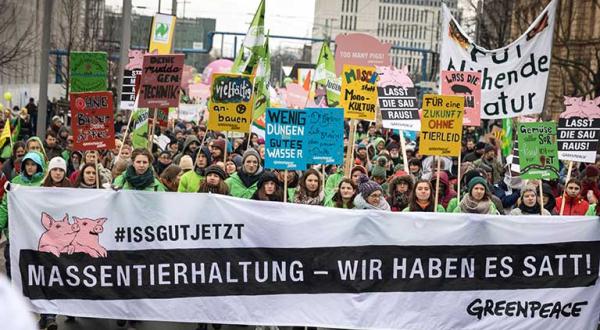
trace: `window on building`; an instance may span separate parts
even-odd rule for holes
[[[355,5],[354,12],[357,13],[358,13],[358,6],[359,0],[355,0]]]
[[[355,30],[356,32],[357,26],[357,18],[355,15],[353,23],[353,30]]]

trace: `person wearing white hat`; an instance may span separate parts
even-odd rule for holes
[[[43,181],[42,186],[47,187],[72,187],[69,180],[66,176],[67,165],[65,160],[61,157],[58,156],[51,159],[48,166],[48,171],[46,176]]]

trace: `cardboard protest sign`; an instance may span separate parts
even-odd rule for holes
[[[377,87],[379,105],[382,116],[382,123],[384,128],[398,129],[403,130],[419,131],[421,124],[419,116],[419,111],[417,101],[417,93],[415,87],[405,88],[398,86],[386,86],[384,87]]]
[[[249,132],[252,119],[253,95],[253,76],[237,74],[213,74],[213,79],[209,104],[209,112],[208,129],[213,130],[224,131]]]
[[[519,123],[517,132],[519,147],[519,161],[521,172],[522,179],[554,179],[559,177],[559,164],[557,152],[556,129],[556,122],[531,122],[529,123]]]
[[[336,47],[335,54],[335,61],[336,75],[340,76],[344,65],[375,66],[389,66],[391,62],[389,53],[392,45],[387,43],[382,43],[376,38],[370,35],[362,33],[351,33],[349,34],[338,34],[335,40]]]
[[[169,113],[169,108],[158,108],[156,114],[157,112],[157,120],[156,125],[162,128],[164,128],[168,127]],[[150,124],[151,125],[155,118],[154,117],[154,112],[150,110],[149,114],[149,118]]]
[[[70,101],[72,114],[73,144],[73,149],[81,151],[92,150],[102,150],[113,149],[115,145],[114,116],[113,107],[112,92],[107,91],[105,92],[96,92],[74,93],[70,93]]]
[[[184,61],[184,54],[158,55],[148,55],[144,55],[140,89],[139,103],[139,107],[156,108],[173,107],[177,107],[179,103],[180,86]]]
[[[130,49],[128,53],[129,61],[125,67],[123,77],[121,92],[120,109],[133,110],[135,105],[136,89],[136,79],[142,73],[143,59],[144,52],[141,50],[132,50]],[[139,82],[137,82],[138,88],[139,90]]]
[[[186,122],[197,121],[201,105],[199,104],[188,104],[180,103],[178,110],[173,114],[169,114],[172,115],[174,120],[176,118],[178,119]]]
[[[305,110],[295,109],[289,109],[267,108],[266,118],[265,161],[265,167],[272,169],[304,170],[306,167],[306,159],[303,148],[304,144],[305,131],[307,122],[307,114]]]
[[[340,104],[344,109],[344,118],[374,121],[376,117],[377,92],[376,87],[376,83],[378,75],[374,67],[348,65],[344,65],[342,75],[342,89],[340,97]]]
[[[175,24],[176,20],[176,16],[157,13],[154,17],[152,21],[151,37],[150,40],[149,51],[152,52],[156,51],[157,53],[162,55],[171,53],[174,36]]]
[[[552,0],[527,30],[524,34],[508,45],[499,49],[488,50],[474,43],[472,39],[468,37],[464,30],[452,16],[449,9],[443,4],[442,46],[440,60],[440,70],[465,71],[475,71],[482,72],[481,81],[481,119],[496,119],[541,113],[543,109],[549,75],[554,25],[556,16],[555,11],[558,1]]]
[[[463,113],[464,101],[463,97],[426,94],[423,100],[423,109],[421,121],[420,144],[419,153],[425,155],[446,156],[450,157],[459,155],[461,148]]]
[[[304,148],[306,151],[305,156],[308,160],[309,164],[343,164],[344,140],[344,114],[342,108],[306,108],[308,120],[307,127],[308,132],[305,136]]]
[[[565,97],[564,103],[567,109],[560,114],[560,118],[558,124],[558,156],[560,160],[565,160],[589,163],[594,163],[596,159],[596,155],[600,138],[600,97],[595,99],[585,100],[580,97]]]
[[[70,92],[80,92],[103,91],[107,91],[107,77],[108,65],[107,54],[104,52],[71,52],[69,56],[70,68]]]
[[[443,95],[451,95],[464,96],[465,104],[464,108],[463,125],[468,126],[480,126],[481,94],[481,72],[459,71],[441,71],[441,89]]]

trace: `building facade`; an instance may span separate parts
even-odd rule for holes
[[[359,32],[369,34],[384,42],[400,47],[424,50],[433,52],[435,56],[429,56],[427,64],[427,71],[430,78],[437,69],[437,54],[439,54],[441,38],[441,15],[442,1],[438,0],[316,0],[314,22],[312,33],[314,37],[330,37],[333,41],[338,34]],[[392,64],[397,67],[407,65],[418,81],[421,70],[423,53],[418,51],[392,49],[390,53]],[[458,0],[446,0],[445,3],[459,21],[461,16],[458,8]],[[317,60],[319,46],[313,47],[313,62]]]

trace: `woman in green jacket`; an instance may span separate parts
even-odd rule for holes
[[[178,192],[198,192],[201,184],[205,177],[205,171],[207,167],[211,164],[211,155],[209,150],[206,146],[195,150],[195,164],[194,169],[183,174],[180,179],[179,183]]]
[[[327,207],[331,207],[348,209],[352,209],[355,207],[353,202],[358,192],[358,188],[356,184],[352,180],[348,178],[344,178],[339,184],[336,192],[331,198],[326,200],[325,205]]]
[[[473,177],[468,184],[468,192],[462,199],[458,206],[455,208],[454,213],[464,213],[487,214],[492,214],[497,215],[499,212],[492,201],[486,179],[479,177]]]
[[[113,186],[117,189],[151,191],[167,191],[157,178],[155,178],[153,170],[151,165],[153,161],[153,155],[146,149],[138,148],[133,151],[132,156],[133,163],[129,166],[125,172],[115,179]]]
[[[257,189],[257,183],[263,173],[263,168],[260,164],[260,154],[255,150],[251,148],[245,151],[242,160],[242,166],[237,172],[232,174],[225,182],[229,187],[230,195],[236,197],[250,199]]]

